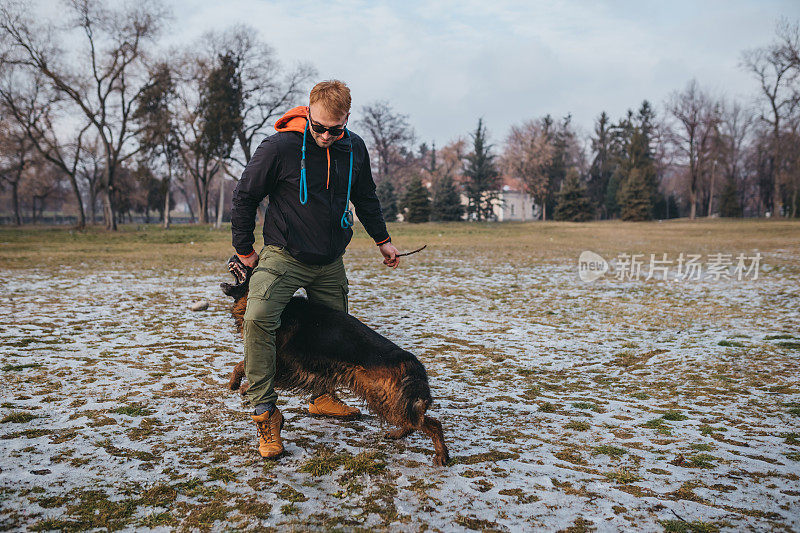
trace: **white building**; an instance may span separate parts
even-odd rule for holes
[[[509,186],[505,185],[498,195],[498,199],[494,202],[493,210],[498,221],[524,221],[537,220],[540,216],[540,206],[536,204],[533,197],[527,193],[523,191],[513,189]]]

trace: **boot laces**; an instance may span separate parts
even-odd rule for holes
[[[265,442],[271,442],[272,440],[271,429],[271,425],[269,420],[261,422],[257,422],[257,435],[261,438],[263,438]]]

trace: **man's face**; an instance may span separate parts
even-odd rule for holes
[[[318,103],[309,105],[310,112],[310,116],[313,121],[313,123],[327,127],[343,127],[346,123],[348,119],[349,113],[339,116],[332,115],[326,111],[324,107]],[[332,135],[329,130],[322,133],[316,133],[309,123],[309,131],[312,136],[319,147],[324,148],[330,147],[339,135]]]

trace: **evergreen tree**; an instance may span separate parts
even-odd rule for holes
[[[610,119],[606,113],[602,112],[595,125],[595,137],[591,139],[592,149],[595,155],[590,167],[588,179],[587,190],[590,201],[597,210],[599,218],[610,218],[606,198],[606,194],[615,166],[612,144]]]
[[[475,132],[471,135],[473,140],[473,151],[466,156],[467,163],[464,173],[466,179],[465,190],[468,199],[467,212],[470,217],[474,216],[477,221],[493,219],[494,215],[493,206],[498,197],[500,185],[500,176],[494,161],[495,155],[491,153],[491,145],[486,144],[486,130],[480,118]]]
[[[461,220],[464,212],[460,194],[450,174],[446,174],[434,182],[433,189],[433,195],[431,216],[431,220],[442,221],[454,221]]]
[[[397,221],[398,209],[397,195],[391,179],[387,178],[380,181],[376,188],[376,194],[379,199],[384,219],[388,222]]]
[[[659,198],[656,168],[651,146],[654,116],[652,106],[645,100],[636,115],[631,111],[615,128],[613,141],[616,154],[616,170],[609,183],[609,189],[606,194],[606,206],[610,214],[614,212],[614,200],[618,205],[620,216],[626,220],[639,220],[652,219],[655,205]],[[615,178],[618,189],[615,195],[611,189]],[[639,218],[644,213],[649,213],[643,218]],[[642,206],[640,202],[646,202],[647,206]]]
[[[430,221],[430,202],[427,189],[419,176],[414,176],[409,183],[403,202],[406,213],[405,220],[411,223],[418,223]]]
[[[572,167],[568,172],[561,190],[558,195],[558,200],[554,216],[555,220],[570,221],[586,221],[593,219],[592,206],[588,198],[586,188],[581,182],[577,170]]]
[[[652,201],[646,179],[645,174],[641,169],[632,168],[622,183],[617,196],[622,220],[631,221],[639,221],[652,219]]]
[[[736,184],[733,178],[729,177],[722,192],[720,200],[720,216],[725,217],[742,217],[742,208],[739,202],[739,198]]]

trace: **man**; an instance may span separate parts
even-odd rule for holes
[[[250,386],[246,394],[253,411],[252,417],[258,428],[260,455],[273,458],[284,451],[280,435],[283,418],[275,404],[277,399],[273,386],[276,356],[275,335],[284,308],[297,289],[304,287],[309,299],[346,312],[349,289],[342,256],[352,237],[352,217],[347,199],[352,201],[359,219],[378,246],[386,265],[395,269],[399,263],[398,252],[391,242],[376,194],[367,151],[362,139],[346,129],[351,103],[350,89],[340,80],[319,82],[311,91],[309,105],[293,108],[275,123],[277,133],[262,141],[247,165],[233,194],[231,219],[233,244],[237,254],[246,265],[256,268],[251,278],[244,322],[245,370]],[[317,415],[352,417],[360,414],[358,409],[348,406],[329,393],[310,399],[309,412]],[[255,218],[258,205],[267,195],[269,199],[263,232],[265,246],[258,255],[253,249]]]

